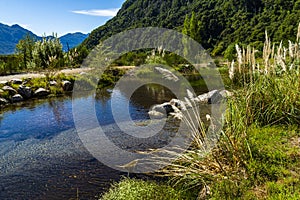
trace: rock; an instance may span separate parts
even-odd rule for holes
[[[28,99],[32,97],[32,89],[29,87],[23,86],[25,85],[20,85],[18,91],[18,93],[22,95],[24,98]]]
[[[228,99],[226,98],[233,96],[233,93],[228,91],[229,90],[224,90],[220,91],[220,93],[224,99]]]
[[[0,81],[0,85],[7,85],[8,83],[8,81]]]
[[[70,91],[74,88],[72,88],[72,83],[69,81],[62,81],[63,90],[66,91]]]
[[[158,118],[163,118],[169,116],[171,112],[172,113],[176,113],[181,111],[176,107],[177,106],[171,104],[170,102],[167,102],[165,103],[153,106],[148,113],[150,117],[160,119]]]
[[[226,100],[227,97],[232,96],[232,95],[229,91],[225,90],[220,91],[218,90],[213,90],[209,92],[198,96],[193,100],[196,102],[201,103],[205,103],[214,104],[219,103],[223,100]]]
[[[148,116],[149,114],[150,118],[155,119],[161,119],[167,116],[165,114],[154,110],[150,110],[148,113]]]
[[[51,93],[49,91],[43,88],[41,88],[37,89],[34,93],[34,96],[38,97],[42,97],[47,96]]]
[[[80,75],[87,75],[87,73],[85,72],[80,72]]]
[[[14,95],[17,94],[17,91],[13,88],[9,86],[4,86],[2,89],[2,90],[7,91],[8,91],[10,95]]]
[[[32,79],[31,77],[27,77],[29,78],[25,78],[23,82],[23,86],[24,85],[30,82]]]
[[[4,105],[9,103],[8,102],[6,99],[2,98],[0,98],[0,105]]]
[[[51,81],[49,82],[50,86],[57,86],[59,84],[55,81]]]
[[[19,102],[24,100],[24,98],[19,94],[17,94],[13,96],[11,100],[13,101],[11,102]]]
[[[170,102],[171,105],[176,107],[180,110],[184,108],[185,107],[185,103],[183,101],[176,99],[172,99]]]
[[[210,104],[213,104],[220,103],[223,98],[223,97],[220,93],[220,91],[216,91],[212,93],[208,100],[209,105]]]
[[[202,103],[211,103],[216,101],[218,97],[219,93],[218,90],[213,90],[209,92],[198,96],[194,99],[195,102]]]
[[[168,70],[160,67],[155,67],[155,70],[163,75],[163,78],[167,80],[177,82],[179,79],[175,74]]]
[[[10,82],[14,84],[22,84],[24,82],[20,79],[11,79]]]
[[[182,112],[180,110],[188,109],[195,105],[190,103],[188,103],[177,99],[173,99],[169,102],[153,106],[148,113],[151,118],[153,118],[160,119],[170,115],[176,116]],[[227,97],[232,96],[232,95],[233,94],[226,90],[218,91],[220,90],[214,90],[207,93],[198,96],[198,97],[190,99],[188,100],[197,103],[203,103],[214,104],[219,103],[223,100],[226,100]]]

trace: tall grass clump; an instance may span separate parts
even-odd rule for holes
[[[232,61],[229,66],[229,75],[233,95],[227,98],[227,108],[222,120],[223,126],[214,144],[209,142],[210,129],[200,117],[200,111],[190,97],[184,100],[188,108],[183,106],[182,112],[189,110],[187,114],[179,115],[179,119],[185,123],[191,133],[192,141],[188,149],[182,154],[169,150],[163,155],[170,154],[172,158],[176,155],[177,159],[171,163],[169,158],[158,158],[156,162],[166,166],[155,175],[167,177],[170,184],[195,194],[197,199],[300,199],[299,189],[300,185],[300,126],[300,71],[299,67],[300,59],[299,41],[300,37],[300,25],[296,42],[289,42],[289,48],[284,48],[281,42],[278,46],[272,44],[267,34],[263,52],[263,58],[256,58],[256,49],[249,46],[243,50],[236,44],[237,61]],[[217,119],[212,119],[208,116],[210,128],[216,123]]]
[[[237,65],[233,61],[229,68],[229,76],[232,81],[233,88],[234,87],[238,86],[235,96],[243,95],[244,99],[241,99],[244,103],[243,107],[247,118],[247,125],[256,122],[262,125],[267,125],[280,123],[289,124],[299,124],[300,120],[300,64],[300,51],[299,47],[300,23],[296,43],[289,41],[289,47],[287,48],[282,46],[282,42],[277,46],[274,44],[272,45],[271,41],[266,31],[266,39],[264,45],[262,63],[256,61],[255,54],[256,50],[248,46],[246,51],[245,49],[241,50],[238,45],[236,45],[237,57]]]
[[[203,137],[208,129],[198,128],[191,128],[193,144],[183,155],[179,155],[177,160],[160,171],[165,176],[170,177],[171,182],[189,190],[197,190],[199,199],[211,198],[216,199],[248,199],[267,198],[275,194],[268,194],[268,187],[265,182],[272,182],[279,187],[278,182],[288,177],[295,177],[295,185],[300,186],[299,175],[292,175],[291,171],[300,169],[299,163],[300,153],[294,153],[300,150],[290,143],[293,137],[300,138],[299,132],[300,116],[300,105],[299,36],[295,43],[289,42],[289,48],[283,47],[281,42],[279,46],[272,45],[267,33],[262,60],[256,59],[256,49],[249,46],[243,50],[236,44],[237,61],[233,61],[229,66],[229,76],[232,82],[233,94],[227,101],[227,109],[224,119],[224,126],[216,146],[203,155]],[[279,198],[283,194],[279,192],[275,198]],[[191,127],[200,127],[198,122]]]
[[[101,197],[102,200],[135,200],[142,199],[149,200],[153,199],[160,200],[176,200],[191,199],[187,193],[178,189],[175,189],[168,185],[167,184],[157,183],[153,181],[146,181],[134,179],[124,179],[120,182],[114,184],[108,192]]]

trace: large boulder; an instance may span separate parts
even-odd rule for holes
[[[34,93],[34,96],[39,97],[44,97],[49,95],[50,94],[49,90],[47,90],[43,88],[41,88],[37,89]]]
[[[6,99],[2,98],[0,98],[0,105],[4,105],[9,103],[8,102]]]
[[[14,95],[17,94],[17,91],[13,88],[9,86],[5,86],[1,89],[4,91],[8,91],[10,95]]]
[[[21,84],[24,82],[20,79],[12,79],[9,81],[13,84]]]
[[[195,102],[202,103],[208,103],[210,104],[219,103],[223,97],[221,96],[223,95],[221,95],[219,90],[213,90],[209,92],[198,96],[195,98],[194,99]]]
[[[185,102],[182,101],[178,99],[172,99],[170,102],[171,105],[176,107],[181,110],[182,109],[186,107]]]
[[[163,118],[170,115],[176,116],[182,112],[179,110],[184,110],[192,107],[198,104],[206,103],[207,104],[215,104],[219,103],[227,98],[233,94],[226,90],[213,90],[209,92],[204,94],[203,94],[191,99],[186,99],[186,102],[177,99],[173,99],[169,102],[153,106],[148,113],[151,118]],[[190,103],[190,102],[194,102],[195,103]]]
[[[29,87],[23,86],[25,85],[20,85],[18,91],[18,93],[22,95],[24,98],[28,99],[32,97],[32,89]]]
[[[15,95],[11,98],[12,103],[13,102],[19,102],[24,100],[24,98],[19,94],[17,94]]]
[[[209,97],[208,102],[210,104],[215,104],[219,103],[223,100],[223,96],[219,93],[221,92],[217,90],[218,91],[214,91]]]
[[[73,86],[71,82],[69,81],[65,81],[67,80],[63,81],[62,82],[63,90],[66,91],[71,91],[73,88]]]
[[[176,107],[177,106],[171,104],[170,102],[166,102],[166,103],[156,105],[152,107],[148,113],[151,118],[155,118],[157,119],[166,117],[170,115],[170,113],[176,113],[181,111]]]

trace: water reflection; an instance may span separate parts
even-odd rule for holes
[[[163,86],[156,84],[146,84],[148,85],[144,85],[136,90],[132,95],[131,97],[128,97],[134,104],[139,105],[143,107],[148,109],[155,104],[159,104],[170,101],[172,98],[176,98],[175,94],[167,88]],[[125,91],[123,94],[128,95]]]
[[[85,150],[74,129],[74,125],[72,111],[72,99],[84,107],[92,102],[95,103],[97,117],[101,125],[113,124],[114,121],[111,110],[111,104],[112,92],[115,92],[121,112],[125,105],[129,99],[129,111],[132,119],[148,119],[148,111],[151,106],[155,104],[159,104],[170,100],[176,97],[169,89],[157,84],[146,84],[137,89],[132,95],[128,93],[122,88],[116,88],[114,91],[110,88],[98,90],[96,94],[92,91],[87,92],[77,93],[75,97],[68,96],[56,98],[34,100],[12,105],[1,111],[0,120],[0,164],[1,173],[0,177],[2,181],[0,184],[0,199],[26,199],[41,198],[39,199],[52,198],[69,199],[75,197],[77,187],[80,191],[80,195],[82,199],[90,199],[109,186],[109,180],[113,179],[116,180],[120,177],[120,173],[106,167],[91,157],[91,155]],[[123,140],[117,133],[111,135],[114,142],[122,144]],[[163,133],[156,138],[154,136],[155,141],[163,140],[165,136]],[[125,148],[133,148],[130,141]],[[142,149],[148,147],[143,145],[137,147]]]

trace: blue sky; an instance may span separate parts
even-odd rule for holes
[[[114,16],[125,0],[0,0],[0,23],[11,25],[18,24],[27,29],[40,36],[45,34],[50,35],[54,32],[60,36],[68,33],[79,32],[88,33],[101,25]]]

